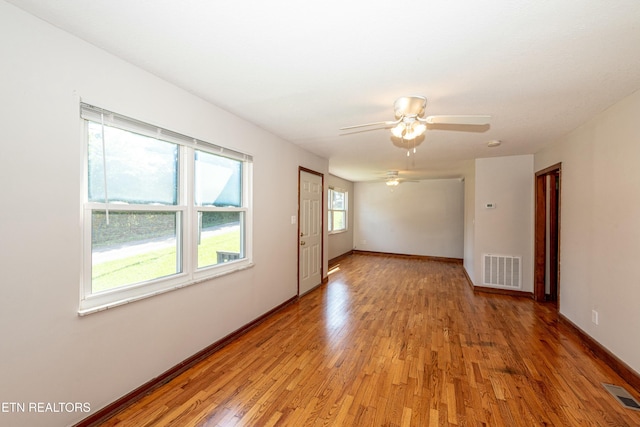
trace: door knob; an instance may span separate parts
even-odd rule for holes
[[[301,241],[300,244],[302,246],[304,246],[306,244],[305,241]]]

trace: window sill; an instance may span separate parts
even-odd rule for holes
[[[331,235],[345,233],[349,230],[347,229],[343,229],[345,230],[333,231],[332,231],[327,234]]]
[[[254,263],[242,264],[236,268],[224,271],[184,283],[179,284],[163,289],[151,291],[147,293],[142,294],[113,301],[105,304],[92,307],[82,308],[78,309],[78,316],[83,317],[87,315],[107,310],[137,301],[190,286],[224,276],[248,269],[253,267]]]

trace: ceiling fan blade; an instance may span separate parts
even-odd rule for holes
[[[487,115],[436,115],[432,116],[429,116],[423,119],[419,119],[419,120],[428,124],[443,124],[466,125],[486,125],[490,122],[491,116]]]
[[[402,120],[404,118],[400,118],[400,119],[393,121],[374,122],[372,123],[362,124],[340,128],[339,130],[346,130],[364,127],[366,127],[378,125],[391,126],[399,124]]]

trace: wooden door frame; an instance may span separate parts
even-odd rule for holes
[[[324,174],[301,166],[299,166],[298,173],[298,202],[296,243],[297,247],[297,295],[300,296],[300,214],[301,188],[300,184],[301,182],[301,173],[304,172],[315,175],[320,176],[322,181],[321,202],[320,228],[321,232],[320,265],[320,276],[321,284],[324,277],[324,225],[325,201]]]
[[[535,225],[534,240],[535,244],[534,259],[534,300],[541,302],[545,301],[546,253],[547,192],[546,177],[550,175],[552,186],[557,181],[557,187],[558,201],[554,196],[550,200],[551,224],[550,231],[550,241],[557,241],[557,247],[551,244],[550,257],[550,275],[555,279],[551,283],[552,289],[557,296],[557,307],[560,307],[559,289],[560,283],[560,212],[561,176],[562,164],[558,163],[535,173]]]

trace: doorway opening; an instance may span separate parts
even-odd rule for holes
[[[560,224],[561,170],[561,162],[535,173],[535,246],[534,299],[540,302],[553,302],[559,309],[560,263],[560,235],[559,230]]]

